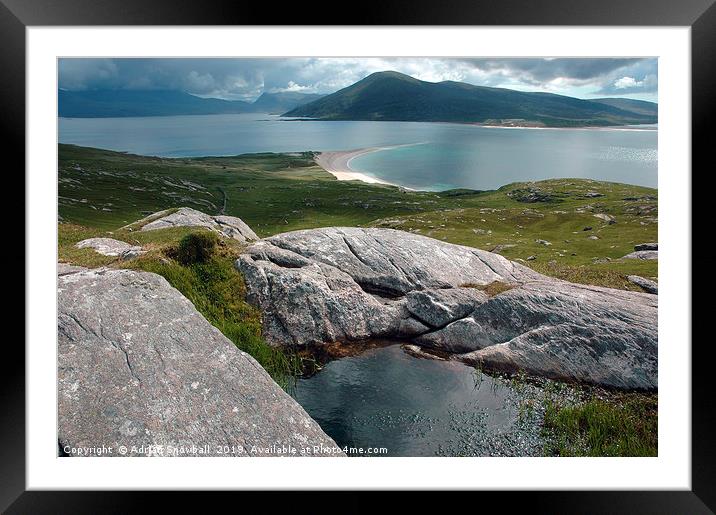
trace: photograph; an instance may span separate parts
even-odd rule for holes
[[[712,190],[702,184],[713,166],[712,116],[716,108],[716,0],[587,1],[457,0],[447,3],[386,1],[340,15],[334,5],[140,0],[0,0],[0,92],[9,228],[22,225],[25,240],[7,239],[8,254],[24,269],[24,296],[8,297],[24,310],[24,345],[6,345],[0,454],[0,514],[141,514],[153,500],[182,511],[230,499],[239,507],[252,500],[294,513],[371,512],[394,491],[423,511],[442,494],[537,514],[715,515],[716,472],[710,339],[700,335],[709,307],[708,241]]]
[[[659,432],[659,55],[613,56],[274,56],[56,57],[55,58],[57,314],[57,457],[327,457],[331,458],[456,457],[660,457]]]

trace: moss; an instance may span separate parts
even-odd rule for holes
[[[485,292],[489,297],[493,297],[507,291],[512,289],[517,285],[515,285],[500,281],[494,281],[488,284],[464,283],[461,287],[478,289]]]

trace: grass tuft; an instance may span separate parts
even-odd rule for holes
[[[189,233],[180,240],[176,252],[177,259],[181,264],[190,265],[196,263],[203,263],[209,260],[214,253],[218,244],[218,237],[215,233],[206,231]]]
[[[655,396],[639,395],[631,395],[620,401],[607,402],[601,399],[593,399],[574,406],[563,406],[551,400],[546,401],[544,422],[547,444],[545,454],[552,456],[609,456],[613,457],[640,456],[658,456],[657,438],[658,432],[657,400]]]

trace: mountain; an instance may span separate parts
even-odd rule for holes
[[[252,105],[254,111],[272,114],[280,114],[295,108],[323,97],[325,95],[315,94],[307,94],[296,92],[282,92],[278,93],[263,93]]]
[[[651,102],[632,99],[620,98],[599,98],[597,99],[590,99],[590,101],[612,106],[627,111],[639,114],[658,116],[658,104]]]
[[[281,113],[322,97],[319,95],[305,94],[294,92],[264,94],[253,103],[236,100],[232,101],[213,98],[201,98],[182,91],[168,90],[116,90],[76,91],[58,90],[58,113],[60,117],[90,118],[113,117],[225,114],[254,112],[269,113]]]
[[[387,71],[372,74],[350,86],[312,102],[286,112],[284,116],[313,118],[329,120],[376,120],[450,122],[478,122],[496,124],[531,124],[557,127],[580,126],[596,126],[657,123],[656,114],[646,114],[624,109],[617,106],[555,94],[522,92],[508,89],[478,86],[451,81],[433,83],[419,80],[394,71]]]
[[[251,104],[241,101],[232,101],[210,98],[201,98],[184,92],[171,90],[112,90],[90,91],[73,91],[59,90],[58,99],[58,116],[63,117],[94,118],[107,117],[156,116],[231,113],[242,113],[251,111]]]

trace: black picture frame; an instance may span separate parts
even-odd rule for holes
[[[479,1],[455,0],[447,2],[382,0],[379,4],[356,9],[350,18],[354,25],[454,25],[691,26],[692,54],[692,169],[701,168],[704,176],[714,165],[708,160],[714,146],[709,135],[716,95],[716,7],[713,0],[599,0],[543,0],[537,3],[524,0]],[[10,157],[17,171],[25,168],[25,30],[27,26],[98,25],[334,25],[341,5],[317,2],[291,4],[182,0],[0,0],[0,95],[3,156]],[[716,447],[712,388],[708,382],[712,373],[708,355],[713,338],[701,340],[694,336],[691,343],[692,361],[692,491],[480,492],[480,504],[493,501],[512,508],[521,506],[533,513],[713,513],[716,509]],[[147,506],[148,498],[161,494],[162,509],[169,510],[172,504],[187,508],[187,493],[162,494],[114,492],[25,491],[25,354],[13,339],[7,339],[4,351],[6,364],[0,396],[3,422],[0,426],[0,507],[8,513],[130,513]],[[294,512],[303,506],[313,512],[318,510],[316,499],[303,503],[293,493],[272,498],[291,502]],[[373,508],[352,493],[339,512],[355,512]],[[692,175],[692,206],[708,205],[707,188],[693,188],[693,171],[672,171]],[[692,269],[705,269],[715,261],[709,251],[692,258]],[[711,303],[698,304],[693,298],[692,321],[704,320]],[[20,213],[21,195],[6,201],[9,208]],[[698,288],[708,290],[714,279],[705,277]],[[693,210],[694,234],[698,234],[700,216]],[[412,500],[424,505],[423,494],[412,494]],[[212,493],[213,500],[225,500],[225,494]],[[244,498],[245,507],[254,501]]]

